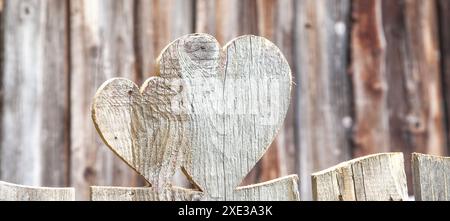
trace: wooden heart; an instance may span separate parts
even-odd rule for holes
[[[169,185],[176,167],[181,160],[178,153],[181,147],[185,146],[184,127],[181,120],[171,113],[170,106],[170,101],[178,92],[172,89],[166,80],[156,77],[148,79],[143,85],[140,90],[134,83],[126,79],[120,78],[115,78],[105,82],[98,90],[94,98],[92,112],[93,120],[98,131],[102,138],[109,147],[130,166],[133,168],[154,186],[160,186]]]
[[[140,89],[131,81],[124,79],[113,79],[104,83],[99,89],[94,99],[92,111],[93,120],[99,133],[107,145],[126,162],[155,186],[170,186],[170,180],[176,168],[181,166],[190,179],[211,199],[233,199],[237,186],[262,156],[272,141],[281,126],[288,108],[290,97],[291,75],[289,65],[277,47],[264,38],[255,36],[242,36],[230,42],[222,50],[214,37],[204,34],[194,34],[181,37],[170,44],[164,49],[158,60],[159,76],[148,79]]]

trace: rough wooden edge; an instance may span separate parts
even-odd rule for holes
[[[380,153],[372,154],[356,158],[354,158],[350,160],[342,162],[334,166],[328,168],[324,170],[319,171],[311,174],[311,176],[318,176],[335,170],[342,167],[353,164],[356,162],[362,161],[369,158],[372,158],[383,155],[391,155],[402,154],[403,156],[403,153],[399,152],[392,152],[390,153]]]
[[[42,187],[35,187],[31,186],[21,185],[0,181],[0,200],[5,201],[71,201],[75,200],[75,188],[64,188]]]
[[[96,119],[96,112],[94,107],[96,103],[96,101],[105,87],[109,85],[111,82],[119,80],[123,81],[127,81],[131,83],[134,87],[139,88],[133,81],[126,78],[120,77],[114,77],[102,83],[102,84],[97,90],[91,102],[90,109],[91,107],[91,118],[97,132],[97,133],[100,137],[105,145],[118,157],[127,165],[138,174],[147,182],[151,184],[140,172],[119,154],[117,152],[110,144],[104,136],[101,130],[100,129]]]
[[[411,165],[413,173],[413,182],[414,196],[416,201],[431,200],[427,197],[434,197],[432,196],[423,196],[422,190],[422,186],[421,173],[424,172],[421,164],[424,161],[429,161],[447,163],[450,165],[450,157],[432,155],[414,152],[411,156]],[[447,184],[447,188],[450,189],[450,184]],[[431,171],[427,171],[428,173]]]
[[[406,181],[406,176],[404,168],[403,153],[399,152],[392,152],[390,153],[383,153],[373,154],[346,161],[334,166],[318,172],[311,174],[313,198],[315,200],[359,200],[357,195],[362,194],[366,196],[366,191],[364,181],[367,181],[364,176],[359,177],[358,183],[363,185],[363,189],[356,188],[354,172],[359,169],[353,170],[353,165],[362,165],[370,160],[385,157],[395,160],[397,165],[388,165],[393,169],[397,169],[397,171],[394,170],[390,172],[397,172],[400,177],[391,181],[396,185],[392,191],[386,187],[367,190],[372,194],[378,192],[383,193],[377,196],[375,200],[399,200],[405,201],[408,200]],[[331,180],[326,183],[318,181],[327,176],[330,176]],[[390,195],[389,199],[382,198],[382,194],[386,194]],[[319,193],[319,188],[325,192],[325,195]],[[394,168],[391,166],[399,166],[398,168]],[[335,192],[337,187],[339,193]]]
[[[245,200],[268,201],[300,201],[300,196],[298,186],[298,181],[299,179],[297,175],[293,174],[268,181],[251,185],[238,187],[235,190],[237,197],[235,200]]]
[[[160,201],[159,193],[154,188],[150,187],[125,187],[103,186],[90,186],[90,199],[93,201]],[[187,188],[173,186],[171,190],[171,195],[172,201],[197,201],[204,200],[204,193],[193,189],[185,189]],[[165,196],[165,201],[167,198]]]

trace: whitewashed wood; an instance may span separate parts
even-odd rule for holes
[[[326,201],[330,200],[335,201],[391,201],[404,201],[408,199],[406,181],[406,177],[404,169],[403,153],[381,153],[366,156],[347,161],[322,171],[312,174],[313,198],[319,201]]]
[[[242,201],[248,200],[271,201],[299,201],[300,197],[298,189],[298,175],[290,175],[282,177],[261,183],[236,188],[235,194],[231,200]]]
[[[203,199],[204,195],[202,192],[184,188],[178,187],[173,187],[169,195],[165,197],[161,197],[161,194],[155,188],[151,187],[123,187],[101,186],[91,186],[91,200],[96,201],[156,201],[160,200],[181,201],[198,201]]]
[[[412,156],[413,181],[414,187],[414,193],[416,201],[450,201],[450,157],[443,157],[417,153],[413,153]]]
[[[73,201],[75,198],[75,188],[56,188],[40,187],[36,187],[21,185],[14,184],[2,181],[0,181],[0,201]]]
[[[176,168],[182,166],[187,175],[198,188],[205,193],[205,198],[213,200],[228,200],[236,198],[236,188],[242,180],[264,153],[282,124],[289,104],[291,80],[290,68],[278,48],[265,38],[250,35],[240,37],[230,42],[222,50],[214,37],[204,34],[193,34],[181,37],[167,46],[158,59],[159,77],[149,78],[140,89],[131,81],[119,78],[109,80],[100,87],[93,101],[92,114],[95,125],[106,144],[133,168],[147,179],[161,195],[160,199],[170,199],[171,187],[171,178]],[[285,189],[286,199],[298,198],[298,194],[291,196],[298,188],[291,185],[291,189]],[[249,196],[248,200],[259,200],[261,196]],[[274,184],[266,187],[276,189],[278,185]],[[293,176],[285,179],[295,179]]]
[[[184,201],[189,201],[212,200],[206,197],[202,192],[178,187],[173,187],[169,196],[164,198],[162,198],[156,189],[151,187],[121,187],[99,186],[91,186],[91,200],[96,201],[154,201],[161,200]],[[295,175],[291,175],[261,183],[237,188],[232,200],[245,200],[257,198],[258,200],[265,201],[295,201],[299,200],[298,183],[297,184],[298,177]],[[290,193],[286,194],[286,191],[293,191]]]
[[[89,200],[89,185],[96,185],[138,186],[138,175],[109,151],[98,136],[92,124],[90,113],[92,99],[98,87],[105,81],[113,77],[125,77],[137,81],[136,58],[134,44],[134,2],[127,0],[78,0],[70,2],[70,91],[70,164],[70,182],[77,190],[77,200]]]
[[[19,0],[15,1],[4,1],[1,7],[3,11],[1,15],[1,64],[1,100],[0,165],[0,180],[28,185],[68,186],[69,179],[68,172],[69,168],[68,151],[69,127],[69,99],[68,42],[67,13],[68,1],[51,1],[47,0],[39,1]]]
[[[297,171],[302,182],[300,189],[303,200],[312,200],[310,176],[313,172],[327,168],[350,159],[351,155],[351,138],[354,119],[351,113],[351,92],[350,76],[348,72],[349,35],[351,28],[350,21],[351,7],[351,0],[304,0],[295,2],[295,18],[294,39],[293,46],[297,87],[295,87],[297,98],[293,103],[296,107],[295,120],[297,141],[296,160]]]

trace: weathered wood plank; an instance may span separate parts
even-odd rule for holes
[[[137,175],[124,163],[106,148],[96,133],[90,117],[91,102],[96,90],[105,80],[117,76],[121,76],[136,80],[137,78],[135,53],[133,41],[134,31],[133,21],[134,5],[132,1],[124,0],[113,1],[103,0],[88,0],[84,1],[71,1],[70,10],[71,56],[71,150],[71,183],[77,190],[77,199],[89,200],[89,186],[93,184],[98,185],[109,185],[132,186],[136,185]]]
[[[216,38],[220,44],[224,44],[241,35],[248,34],[258,34],[257,10],[256,5],[256,1],[252,0],[218,0],[214,1],[204,0],[197,0],[195,12],[196,16],[195,25],[195,32],[201,32],[210,34]]]
[[[233,200],[249,201],[247,200],[270,201],[299,201],[300,197],[298,189],[298,175],[289,175],[279,178],[273,179],[269,181],[251,185],[239,187],[236,190],[236,195]]]
[[[413,175],[414,191],[415,201],[450,201],[450,157],[443,157],[424,154],[416,153],[412,153],[412,165]]]
[[[69,99],[68,42],[68,30],[67,26],[68,18],[68,1],[37,1],[20,0],[16,1],[5,1],[3,6],[2,55],[3,62],[2,69],[2,99],[0,161],[1,179],[16,183],[31,185],[66,186],[69,181],[68,173],[69,167],[68,153],[69,149]]]
[[[143,79],[145,79],[156,74],[155,65],[156,67],[155,61],[161,50],[168,44],[180,36],[194,32],[194,16],[193,0],[137,0],[135,6],[135,20],[136,24],[135,28],[136,54],[138,73],[141,79],[136,83],[141,84]]]
[[[149,181],[161,200],[173,199],[172,177],[176,168],[182,166],[188,176],[205,195],[206,199],[215,200],[244,200],[236,188],[245,176],[264,153],[281,125],[289,105],[291,77],[289,66],[277,47],[263,37],[249,36],[242,36],[229,43],[222,50],[214,37],[204,34],[193,34],[181,37],[165,48],[158,60],[158,77],[149,78],[140,89],[131,81],[119,78],[109,80],[100,87],[95,96],[92,108],[92,116],[97,129],[106,144],[126,162]],[[296,176],[289,176],[263,186],[253,186],[269,193],[274,193],[284,190],[281,196],[275,199],[298,199],[297,186],[293,185],[280,189],[280,185],[296,184]],[[257,200],[264,196],[243,193],[247,200]],[[251,191],[250,185],[244,191]]]
[[[351,42],[352,77],[353,83],[354,105],[355,122],[354,133],[354,140],[355,146],[354,155],[359,156],[379,152],[384,152],[389,150],[389,127],[387,101],[387,86],[385,68],[385,58],[386,44],[382,27],[381,1],[373,0],[352,1],[352,16],[353,20]]]
[[[27,186],[14,184],[0,181],[0,201],[73,201],[75,198],[75,188],[59,188],[37,187]]]
[[[270,1],[261,0],[257,0],[257,19],[258,35],[265,37],[273,42],[279,47],[289,64],[294,65],[293,56],[294,49],[293,45],[294,17],[294,4],[293,0]],[[291,105],[289,107],[284,124],[282,128],[266,153],[253,170],[257,170],[257,174],[256,178],[258,182],[271,180],[280,176],[284,176],[289,174],[296,173],[297,169],[295,165],[296,150],[295,139],[295,115],[294,110],[296,99],[292,99]],[[291,90],[291,97],[295,98],[295,90]],[[296,79],[295,71],[292,78]]]
[[[140,85],[146,78],[156,75],[156,58],[165,46],[180,36],[194,32],[194,7],[193,0],[137,0],[135,6],[135,44],[138,78],[136,82]],[[189,187],[189,184],[181,171],[177,171],[174,177],[174,181],[179,185]]]
[[[217,39],[220,44],[224,44],[241,35],[250,34],[259,34],[258,27],[261,23],[258,22],[258,4],[262,5],[253,0],[219,0],[215,1],[201,0],[196,0],[196,32],[201,32],[211,34]],[[279,163],[274,161],[278,161],[276,156],[272,156],[277,153],[276,148],[277,142],[273,142],[267,151],[270,152],[259,161],[242,182],[241,185],[248,185],[261,181],[262,176],[266,176],[267,172],[278,178],[279,172]],[[269,162],[274,162],[270,165],[268,165]],[[264,160],[266,165],[262,165]],[[264,170],[260,167],[265,167]]]
[[[415,151],[440,155],[445,154],[446,137],[444,125],[443,100],[441,92],[441,81],[440,74],[438,34],[435,1],[422,1],[418,0],[406,1],[393,1],[385,0],[382,5],[383,11],[383,24],[386,41],[386,72],[388,88],[387,96],[388,100],[390,136],[390,146],[396,151],[401,151],[408,156]],[[405,163],[409,186],[412,194],[411,163],[408,159]]]
[[[295,201],[299,199],[298,186],[297,182],[298,178],[295,174],[288,176],[257,184],[237,188],[236,193],[235,200],[241,200],[256,199],[262,201]],[[167,200],[167,198],[162,198],[156,189],[152,187],[117,187],[91,186],[91,199],[94,201],[150,201]],[[202,192],[178,187],[173,187],[169,200],[174,201],[192,201],[209,200]],[[295,192],[286,194],[286,190]]]
[[[204,199],[204,195],[202,192],[184,188],[178,187],[173,187],[170,194],[168,194],[170,197],[161,196],[158,190],[152,187],[122,187],[100,186],[91,186],[91,200],[94,201],[157,201],[161,200],[180,201],[198,201]]]
[[[351,91],[350,78],[347,72],[350,28],[350,1],[342,0],[324,1],[324,0],[295,1],[295,11],[296,17],[294,37],[294,60],[296,76],[296,84],[295,119],[298,150],[296,156],[297,171],[300,177],[301,193],[303,199],[312,200],[311,191],[310,174],[315,171],[324,169],[350,158],[351,145],[350,138],[353,119],[351,113]]]
[[[450,16],[448,16],[450,13],[450,1],[446,0],[439,0],[438,3],[439,26],[440,52],[441,65],[442,77],[443,92],[445,104],[446,125],[447,129],[447,153],[450,153],[450,90],[446,89],[450,87]]]
[[[382,201],[400,200],[404,201],[408,199],[406,180],[403,161],[403,153],[381,153],[358,158],[345,162],[339,164],[335,166],[319,172],[312,174],[313,196],[314,200],[325,201]]]

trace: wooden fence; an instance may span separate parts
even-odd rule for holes
[[[402,153],[396,153],[383,153],[370,155],[350,160],[311,175],[312,181],[312,192],[315,201],[410,201],[407,191],[407,185]],[[415,201],[450,201],[450,158],[429,155],[417,153],[412,153],[412,160]],[[75,193],[74,188],[50,188],[32,187],[17,185],[0,181],[0,200],[75,200]],[[154,187],[104,187],[92,186],[91,191],[91,200],[97,201],[112,200],[140,201],[145,200],[160,200]],[[280,185],[281,189],[274,195],[268,194],[266,189],[265,194],[258,193],[254,196],[249,195],[241,199],[250,199],[248,197],[255,197],[259,200],[299,200],[299,195],[287,197],[282,195],[292,188],[290,181]],[[174,194],[172,200],[205,200],[203,192],[176,187],[172,190]],[[270,189],[271,182],[259,185],[259,187],[265,186]]]
[[[273,41],[283,52],[292,68],[295,85],[292,91],[292,101],[284,127],[264,157],[247,177],[244,183],[255,183],[294,173],[299,174],[302,199],[312,199],[310,174],[351,158],[379,152],[397,151],[409,156],[413,151],[445,156],[449,149],[450,89],[450,30],[450,1],[444,0],[363,0],[359,1],[343,0],[219,0],[215,1],[201,0],[0,0],[1,105],[0,148],[0,180],[26,185],[62,187],[72,186],[76,187],[77,199],[89,199],[89,185],[141,186],[144,182],[141,178],[105,148],[96,133],[90,118],[91,100],[97,88],[107,79],[117,76],[127,77],[139,84],[154,73],[154,60],[161,49],[172,40],[184,34],[195,32],[206,32],[216,37],[222,44],[241,34],[254,34],[264,36]],[[409,158],[406,163],[409,192],[412,193],[412,172]]]

